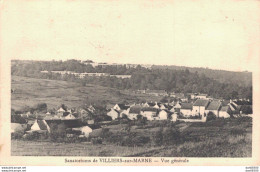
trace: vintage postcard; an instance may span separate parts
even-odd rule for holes
[[[98,1],[88,0],[62,0],[58,1],[44,0],[0,0],[0,57],[1,61],[0,142],[0,165],[37,165],[98,166],[103,165],[130,166],[189,166],[193,165],[208,166],[231,166],[260,166],[259,148],[260,140],[259,114],[260,50],[260,0],[246,0],[242,1],[232,0],[195,1],[191,0],[102,0]]]

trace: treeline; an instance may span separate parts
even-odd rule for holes
[[[244,84],[238,84],[226,81],[222,82],[211,78],[204,74],[205,73],[200,74],[197,72],[190,72],[188,69],[184,70],[162,69],[149,69],[138,66],[135,68],[127,68],[124,66],[98,66],[94,68],[90,65],[86,65],[75,60],[63,61],[50,61],[46,62],[40,61],[34,61],[23,63],[19,61],[11,66],[12,75],[49,79],[77,82],[81,83],[83,86],[87,84],[94,84],[121,89],[129,89],[138,90],[136,89],[165,90],[168,92],[195,93],[206,93],[216,98],[232,99],[237,98],[243,98],[252,99],[252,86],[240,86]],[[44,70],[50,71],[55,70],[65,70],[79,72],[102,72],[114,74],[130,74],[132,75],[130,79],[124,79],[113,77],[86,77],[83,79],[79,79],[72,75],[63,75],[51,73],[40,73]]]

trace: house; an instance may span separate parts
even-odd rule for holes
[[[141,106],[140,105],[136,105],[131,107],[130,107],[128,115],[127,115],[130,120],[138,119],[137,118],[137,117],[141,112]]]
[[[174,112],[180,112],[181,107],[181,103],[179,101],[175,104],[174,108]]]
[[[188,102],[188,98],[184,97],[186,98],[182,98],[180,99],[181,101],[182,102]]]
[[[141,109],[141,114],[142,116],[147,118],[147,120],[154,120],[154,117],[156,117],[157,113],[158,110],[154,108],[150,107],[145,107]]]
[[[29,118],[33,116],[33,115],[30,111],[24,114],[21,114],[21,116],[25,118]]]
[[[182,115],[185,116],[191,116],[192,114],[192,103],[182,103],[181,106],[180,113],[184,114]]]
[[[118,111],[126,110],[130,107],[125,105],[125,104],[117,104],[112,108]]]
[[[207,94],[199,94],[195,97],[198,99],[207,99]]]
[[[34,124],[31,126],[31,130],[28,132],[35,132],[33,131],[39,132],[37,131],[42,132],[40,131],[45,132],[50,132],[50,128],[46,121],[44,120],[35,120]]]
[[[176,122],[178,118],[178,115],[175,113],[174,112],[171,116],[171,121]]]
[[[85,137],[89,137],[90,134],[93,130],[88,126],[81,126],[83,127],[76,128],[72,128],[73,131],[80,131],[81,133],[81,135],[79,136]]]
[[[161,110],[158,115],[160,121],[161,120],[166,120],[170,117],[169,116],[172,112],[169,111],[165,109],[163,110]]]
[[[72,119],[76,119],[74,115],[70,114],[68,114],[68,115],[64,117],[64,119],[71,120]]]
[[[168,95],[171,97],[175,97],[175,93],[173,92],[172,92]]]
[[[95,122],[93,119],[91,120],[87,120],[87,124],[89,125],[93,125]]]
[[[155,106],[155,103],[150,102],[150,103],[147,102],[143,104],[143,107],[151,107]]]
[[[193,100],[197,98],[195,97],[199,94],[195,93],[190,93],[190,98]]]
[[[162,109],[168,109],[170,107],[166,104],[162,104],[160,105],[160,109],[164,110]]]
[[[129,113],[130,108],[128,108],[128,109],[120,111],[119,110],[120,114],[121,115],[119,115],[121,119],[125,114],[127,116]]]
[[[221,102],[219,101],[211,101],[207,107],[205,111],[206,114],[209,114],[211,112],[212,113],[217,117],[219,117],[219,111],[221,107]]]
[[[120,113],[119,111],[113,108],[111,108],[111,110],[106,114],[112,118],[112,120],[114,120],[118,118]]]
[[[175,108],[173,107],[172,107],[168,109],[170,110],[168,111],[175,112]]]
[[[220,109],[219,113],[219,117],[222,118],[229,118],[231,114],[231,111],[230,106],[222,106]]]
[[[181,103],[179,101],[175,104],[174,108],[176,109],[180,109],[181,107]]]
[[[161,103],[159,103],[155,102],[155,106],[154,104],[153,108],[160,109]]]
[[[63,113],[67,111],[64,109],[64,108],[60,107],[57,111],[57,113]]]
[[[192,112],[193,115],[204,115],[205,113],[205,111],[209,103],[209,100],[203,99],[198,99],[194,102]]]
[[[146,90],[145,93],[150,95],[159,96],[167,96],[168,95],[166,91],[164,90]]]
[[[185,93],[176,93],[175,96],[176,98],[181,99],[186,98],[184,94]]]

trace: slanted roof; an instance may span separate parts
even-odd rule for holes
[[[177,93],[176,92],[175,97],[180,98],[185,98],[185,95],[182,93]]]
[[[229,100],[226,100],[222,101],[222,106],[226,106],[231,102]]]
[[[120,113],[118,110],[111,108],[109,112],[114,111],[118,113]]]
[[[221,102],[217,101],[212,101],[212,103],[211,101],[206,109],[207,110],[219,110],[220,106],[221,106]]]
[[[240,101],[242,100],[238,100],[236,101],[232,101],[238,105],[251,105],[253,104],[249,102],[244,100]]]
[[[182,103],[181,108],[182,109],[192,109],[192,103]]]
[[[41,130],[47,130],[47,123],[43,120],[37,120],[38,125]]]
[[[139,114],[141,110],[141,106],[137,105],[130,107],[129,113],[132,113]]]
[[[121,110],[126,110],[130,107],[125,105],[125,104],[117,104]]]
[[[208,105],[209,101],[210,100],[202,99],[197,99],[194,104],[193,106],[202,106],[206,107]]]
[[[229,106],[222,106],[220,110],[221,111],[228,112]]]
[[[160,107],[164,106],[165,108],[169,108],[169,105],[165,104],[161,104]]]
[[[149,102],[151,103],[146,103],[150,106],[155,106],[155,103]]]
[[[145,107],[140,110],[142,111],[146,111],[157,112],[157,109],[155,108],[149,107]]]
[[[229,105],[236,110],[237,110],[237,107],[232,103],[229,104]]]

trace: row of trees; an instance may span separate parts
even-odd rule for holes
[[[193,93],[198,92],[206,93],[214,97],[227,99],[236,98],[243,98],[252,99],[252,86],[240,86],[244,84],[239,84],[227,81],[223,82],[210,78],[203,73],[201,75],[197,72],[190,72],[188,69],[184,70],[162,69],[149,69],[139,66],[136,68],[127,68],[124,66],[98,66],[94,68],[90,65],[85,65],[77,61],[71,60],[70,61],[60,62],[62,61],[43,62],[17,63],[12,66],[12,75],[16,75],[48,79],[71,81],[80,83],[84,86],[87,84],[95,84],[120,89],[146,89],[165,90],[169,92]],[[130,74],[132,75],[130,79],[124,79],[113,77],[86,77],[83,79],[79,79],[72,75],[63,75],[51,73],[41,73],[42,70],[68,70],[78,72],[104,72],[114,74]]]

